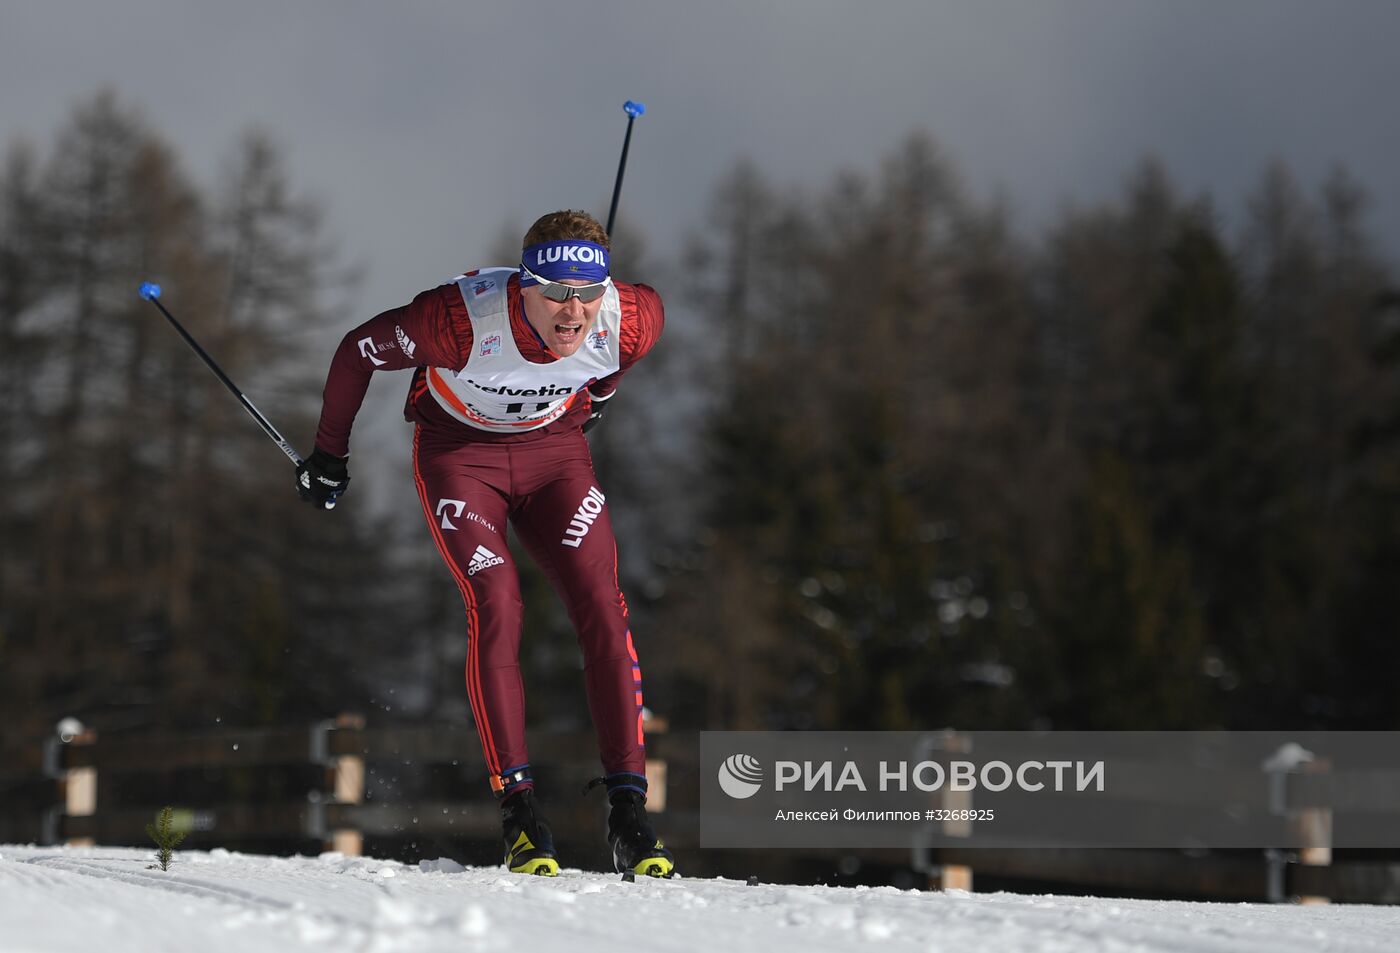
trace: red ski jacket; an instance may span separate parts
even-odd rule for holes
[[[649,351],[661,335],[664,323],[663,305],[657,291],[646,285],[615,282],[622,313],[620,335],[621,369],[588,387],[589,401],[579,401],[559,419],[537,430],[506,434],[483,431],[451,418],[427,392],[426,366],[457,370],[464,368],[473,346],[473,330],[459,286],[453,282],[422,292],[407,305],[381,313],[345,335],[332,360],[323,395],[323,406],[315,446],[338,457],[347,457],[352,426],[364,398],[373,372],[416,368],[405,407],[405,418],[434,431],[436,436],[468,441],[508,442],[535,439],[543,435],[581,426],[591,411],[592,401],[610,398],[623,374]],[[521,355],[531,363],[547,363],[559,358],[547,349],[525,319],[518,277],[512,276],[507,287],[512,334]]]

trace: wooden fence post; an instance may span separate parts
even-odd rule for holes
[[[59,726],[60,734],[46,741],[44,758],[46,774],[58,781],[58,792],[62,807],[51,809],[46,815],[44,840],[50,842],[61,840],[66,846],[92,847],[95,843],[92,837],[61,837],[65,817],[90,817],[96,814],[98,793],[98,774],[95,766],[67,768],[63,752],[67,746],[88,746],[97,744],[97,732],[83,727],[74,719],[66,719]]]
[[[970,866],[954,864],[943,864],[930,873],[930,889],[958,889],[971,892],[973,888],[973,874]],[[945,789],[942,793],[942,807],[949,810],[966,811],[971,815],[973,808],[973,796],[971,791],[954,791]],[[970,754],[973,740],[965,734],[949,733],[945,741],[944,750],[954,754]],[[943,823],[945,834],[955,837],[972,837],[973,823],[969,820],[962,821],[948,820]]]
[[[361,753],[336,756],[332,763],[333,778],[332,788],[335,802],[343,804],[362,804],[365,792],[365,763]],[[330,849],[351,856],[363,855],[363,833],[357,829],[340,828],[330,831]],[[335,721],[335,728],[363,730],[365,726],[364,715],[343,713]]]
[[[363,804],[365,790],[365,760],[361,753],[331,755],[329,736],[335,730],[363,730],[365,723],[364,715],[343,713],[335,719],[323,721],[313,726],[311,734],[310,755],[312,761],[322,764],[326,771],[324,787],[330,791],[330,804]],[[324,849],[350,856],[361,856],[363,852],[363,834],[358,828],[344,827],[324,830],[325,806],[318,795],[309,807],[313,814],[308,833],[322,838]]]
[[[958,889],[971,892],[973,888],[973,873],[971,867],[963,864],[931,864],[931,849],[921,839],[913,848],[912,867],[927,876],[927,889],[934,890]],[[972,738],[950,729],[924,735],[916,752],[916,761],[927,760],[937,751],[955,755],[971,753]],[[950,810],[971,811],[973,806],[971,791],[951,791],[945,786],[939,793],[935,803],[939,809]],[[972,821],[947,819],[938,824],[944,837],[971,837],[973,829]]]
[[[1303,808],[1289,813],[1289,828],[1299,840],[1298,863],[1304,866],[1330,866],[1332,861],[1333,814],[1331,808]],[[1323,758],[1300,765],[1299,772],[1307,774],[1330,772],[1331,762]],[[1300,904],[1311,905],[1330,904],[1330,898],[1314,895],[1300,895],[1295,898]]]
[[[1319,759],[1299,745],[1291,743],[1282,746],[1261,765],[1269,776],[1269,801],[1272,812],[1285,818],[1290,840],[1298,845],[1295,860],[1301,866],[1330,866],[1332,858],[1332,809],[1309,807],[1293,808],[1288,803],[1288,780],[1290,776],[1330,772],[1332,763],[1326,759]],[[1284,851],[1266,850],[1266,862],[1268,866],[1268,893],[1270,902],[1282,902],[1287,899],[1286,878],[1288,856]],[[1328,904],[1331,899],[1317,895],[1300,895],[1293,898],[1300,904]]]
[[[647,779],[647,809],[655,814],[665,811],[667,800],[667,762],[663,759],[647,758],[645,762],[645,775]],[[667,732],[669,725],[667,719],[652,714],[649,710],[644,708],[643,713],[644,717],[643,726],[644,735],[661,734]]]

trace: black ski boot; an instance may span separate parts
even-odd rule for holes
[[[509,795],[501,804],[506,866],[511,872],[555,877],[559,871],[559,865],[555,857],[552,834],[546,822],[539,816],[532,789],[527,788]]]
[[[658,837],[649,821],[645,807],[645,795],[633,789],[613,790],[610,795],[611,808],[608,820],[608,839],[615,868],[618,872],[668,878],[674,874],[674,862],[672,856]]]

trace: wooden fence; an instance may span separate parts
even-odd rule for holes
[[[361,717],[349,715],[304,727],[240,729],[193,733],[79,734],[67,742],[51,739],[45,748],[44,771],[57,784],[58,798],[44,814],[39,840],[48,844],[144,844],[144,828],[162,802],[175,802],[177,826],[188,832],[186,846],[282,842],[302,849],[309,843],[354,856],[362,853],[366,837],[446,836],[495,842],[499,835],[499,811],[485,788],[485,770],[476,736],[469,726],[432,724],[368,728]],[[532,735],[531,752],[537,778],[548,777],[570,787],[599,772],[592,733]],[[237,787],[228,780],[253,771],[284,775],[272,797],[202,800],[192,807],[187,796],[156,796],[162,785],[138,781],[196,771],[222,788]],[[660,725],[652,724],[648,741],[649,808],[667,816],[669,838],[680,846],[693,846],[698,825],[694,810],[669,809],[668,750],[674,747]],[[439,796],[376,798],[370,778],[377,771],[411,775],[433,767],[449,769],[447,790]],[[605,798],[568,798],[560,793],[549,815],[566,824],[594,825]]]
[[[355,856],[371,841],[420,839],[479,844],[488,858],[496,853],[500,814],[486,791],[479,745],[470,725],[421,724],[372,727],[350,715],[306,726],[175,733],[80,733],[66,742],[50,740],[41,758],[19,758],[0,779],[0,818],[45,801],[35,840],[53,844],[147,845],[145,826],[164,803],[173,805],[188,848],[239,847],[284,851],[333,850]],[[899,883],[951,887],[1004,887],[1229,899],[1400,902],[1400,863],[1356,857],[1334,859],[1325,817],[1303,817],[1317,837],[1302,851],[1214,852],[960,848],[722,852],[699,849],[699,745],[696,733],[671,733],[654,723],[648,728],[650,807],[664,836],[689,871],[742,876],[755,871],[770,879],[850,881],[857,870]],[[532,733],[531,754],[536,775],[551,795],[549,815],[556,831],[600,831],[604,798],[568,797],[567,791],[598,771],[592,733]],[[437,771],[439,784],[376,794],[376,778],[425,774]],[[13,825],[0,836],[15,838]]]
[[[1180,766],[1146,751],[1130,759],[1115,758],[1111,791],[1094,804],[1118,809],[1129,806],[1143,815],[1212,812],[1227,804],[1246,812],[1253,810],[1279,822],[1292,849],[1175,850],[1117,848],[1077,849],[947,845],[949,839],[972,837],[972,823],[946,821],[938,830],[940,848],[915,847],[913,865],[941,886],[971,889],[974,869],[980,876],[1049,881],[1147,894],[1190,895],[1235,899],[1263,899],[1273,902],[1325,903],[1335,900],[1383,903],[1400,903],[1400,863],[1359,858],[1379,851],[1351,850],[1352,859],[1336,862],[1333,841],[1334,805],[1344,810],[1394,817],[1400,809],[1400,773],[1376,770],[1349,773],[1344,780],[1334,777],[1328,759],[1316,759],[1295,743],[1285,743],[1259,766],[1219,767],[1200,777],[1183,776]],[[948,759],[970,753],[971,737],[955,732],[937,732],[924,735],[924,754],[939,752]],[[975,807],[971,791],[953,792],[943,789],[937,806],[967,810]],[[1019,759],[1003,742],[996,757],[1012,762],[1035,761],[1037,749],[1030,746]]]

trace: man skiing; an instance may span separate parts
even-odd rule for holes
[[[505,541],[508,520],[565,603],[582,648],[588,702],[597,737],[610,803],[608,837],[616,870],[669,877],[674,863],[647,819],[641,675],[620,587],[613,529],[583,432],[596,423],[623,374],[655,344],[665,323],[661,299],[651,287],[611,280],[609,235],[591,215],[561,210],[541,217],[525,235],[519,267],[474,270],[416,296],[410,304],[380,314],[344,336],[330,366],[314,451],[298,472],[298,494],[316,507],[330,508],[348,486],[349,433],[373,372],[414,368],[404,416],[416,425],[413,449],[415,483],[432,538],[462,592],[467,618],[467,690],[492,789],[501,802],[506,866],[516,872],[555,875],[559,869],[550,831],[538,810],[525,739],[524,694],[518,658],[523,613],[517,575]]]

